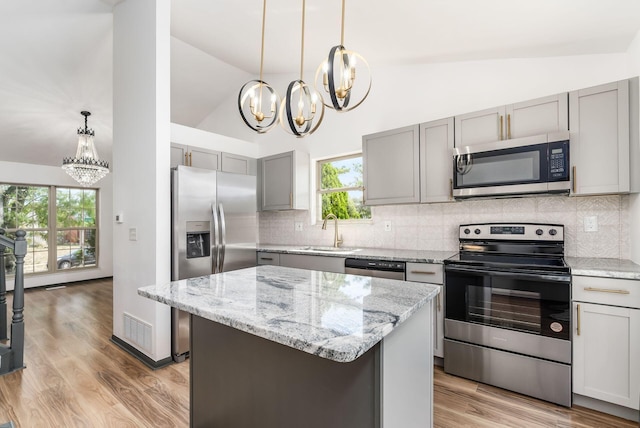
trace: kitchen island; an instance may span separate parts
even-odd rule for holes
[[[437,286],[401,281],[272,266],[260,266],[141,288],[138,294],[191,313],[191,427],[260,427],[407,428],[432,426],[432,300],[440,290]]]

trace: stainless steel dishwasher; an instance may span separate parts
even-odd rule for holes
[[[405,280],[405,262],[401,262],[377,260],[371,260],[347,258],[345,261],[345,273],[350,274],[366,276],[401,280]]]

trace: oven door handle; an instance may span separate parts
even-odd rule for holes
[[[552,274],[546,274],[528,273],[512,271],[495,270],[484,268],[447,265],[445,268],[445,272],[457,272],[477,274],[485,275],[488,274],[495,276],[507,277],[515,279],[536,280],[547,282],[570,283],[571,281],[571,276],[567,274],[567,275],[560,274],[556,275]]]

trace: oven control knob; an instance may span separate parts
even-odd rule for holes
[[[471,233],[470,229],[466,228],[464,230],[464,234],[465,234],[467,235]]]
[[[535,235],[541,236],[539,235],[543,235],[543,233],[544,233],[542,229],[537,229],[535,233],[537,234]]]
[[[555,236],[557,234],[557,230],[555,229],[550,229],[549,232],[550,235]]]
[[[478,235],[482,232],[481,231],[479,228],[476,228],[474,231],[475,234]]]

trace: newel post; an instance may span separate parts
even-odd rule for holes
[[[16,259],[16,266],[13,305],[13,315],[11,329],[11,348],[13,352],[13,369],[19,369],[24,367],[23,359],[24,359],[24,260],[27,251],[26,232],[23,230],[17,230],[14,248],[14,255]]]
[[[7,311],[6,290],[5,263],[5,251],[6,247],[0,239],[0,340],[6,340],[8,337]],[[0,228],[0,236],[4,236],[5,230]]]

